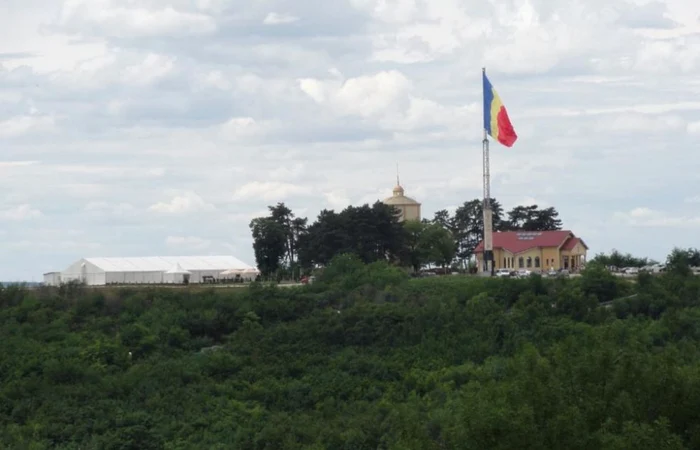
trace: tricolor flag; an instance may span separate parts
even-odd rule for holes
[[[488,79],[484,70],[483,75],[484,124],[484,128],[487,134],[499,142],[507,147],[511,147],[517,139],[517,135],[511,123],[506,110],[500,98]]]

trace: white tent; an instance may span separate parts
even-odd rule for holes
[[[172,257],[136,257],[84,258],[77,261],[61,272],[59,277],[52,277],[66,283],[71,280],[81,280],[90,285],[121,284],[159,284],[168,282],[168,276],[177,274],[167,274],[174,269],[190,272],[189,283],[201,283],[204,277],[211,277],[218,278],[222,271],[233,269],[243,270],[248,269],[257,270],[251,266],[232,256],[174,256]]]
[[[255,268],[249,267],[250,268],[236,269],[229,269],[221,273],[220,276],[227,278],[232,278],[238,276],[245,280],[252,280],[260,274],[259,270]]]
[[[223,271],[220,275],[224,277],[230,277],[238,275],[242,275],[242,274],[245,269],[230,269]]]
[[[259,269],[254,268],[250,267],[252,268],[247,268],[242,271],[241,277],[245,279],[253,279],[257,277],[260,273]]]
[[[169,270],[163,273],[163,282],[171,284],[184,284],[185,282],[189,282],[191,272],[188,271],[182,268],[178,262]]]

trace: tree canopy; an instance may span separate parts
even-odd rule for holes
[[[437,211],[433,220],[424,220],[416,224],[410,221],[403,223],[399,221],[398,211],[392,207],[379,202],[372,205],[350,206],[339,212],[323,209],[312,224],[306,218],[296,217],[292,210],[282,203],[269,207],[270,215],[253,219],[250,225],[253,235],[256,262],[263,275],[270,276],[283,270],[296,274],[298,267],[308,272],[312,268],[326,266],[334,256],[345,253],[353,253],[366,263],[384,260],[402,264],[417,270],[426,265],[449,267],[458,262],[463,269],[473,256],[475,248],[483,238],[483,201],[476,199],[463,203],[452,215],[446,210]],[[537,205],[517,206],[506,213],[497,199],[491,199],[494,231],[538,230],[552,230],[561,229],[562,223],[555,208],[551,207],[540,209]]]
[[[598,264],[608,267],[616,267],[620,268],[631,267],[635,267],[639,268],[657,263],[657,262],[645,257],[636,257],[628,253],[624,254],[617,250],[613,250],[610,254],[600,253],[590,260],[589,263]]]
[[[89,288],[74,283],[55,288],[0,287],[0,449],[239,449],[243,450],[332,449],[377,450],[499,449],[644,450],[700,448],[700,277],[676,269],[655,277],[644,273],[632,284],[595,265],[572,279],[500,279],[460,276],[410,279],[404,270],[381,260],[367,264],[353,252],[334,256],[315,284],[285,288],[255,283],[245,288]],[[674,262],[687,268],[687,258]]]

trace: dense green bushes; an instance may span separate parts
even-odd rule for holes
[[[676,272],[660,277],[642,277],[633,285],[596,269],[572,280],[532,278],[512,280],[454,277],[410,279],[401,271],[379,262],[367,267],[351,257],[341,257],[314,284],[300,289],[258,285],[245,289],[90,289],[78,286],[28,291],[14,287],[0,288],[0,447],[16,449],[424,449],[700,449],[700,281]]]

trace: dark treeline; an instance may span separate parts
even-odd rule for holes
[[[629,253],[622,253],[617,250],[613,250],[610,254],[600,253],[595,256],[590,262],[600,264],[609,267],[615,267],[619,268],[628,267],[635,267],[640,268],[659,263],[652,259],[645,257],[638,257],[634,256]],[[680,258],[687,262],[690,267],[700,267],[700,250],[692,248],[686,249],[675,249],[670,257],[675,260]]]
[[[472,257],[475,248],[483,236],[482,201],[477,199],[463,203],[452,216],[447,210],[438,211],[432,220],[424,220],[420,223],[400,223],[395,209],[380,202],[373,205],[350,206],[339,212],[323,210],[312,224],[307,218],[298,217],[283,202],[269,208],[269,215],[252,220],[250,226],[253,237],[256,262],[263,275],[295,276],[314,267],[327,265],[334,256],[344,253],[353,253],[366,263],[383,260],[388,260],[416,269],[427,264],[448,268],[454,263],[464,269]],[[494,231],[521,230],[525,231],[561,229],[562,223],[555,208],[540,208],[536,205],[515,207],[506,214],[497,199],[492,199]]]
[[[0,288],[0,448],[75,450],[79,449],[136,450],[235,449],[431,450],[458,449],[680,450],[700,447],[700,278],[689,274],[686,256],[675,257],[663,276],[640,275],[635,284],[616,278],[595,263],[576,279],[488,279],[473,277],[409,278],[405,271],[382,261],[366,265],[356,256],[342,255],[335,258],[312,286],[285,288],[260,285],[236,289],[195,288],[179,289],[90,289],[77,285],[27,290],[16,286]]]

